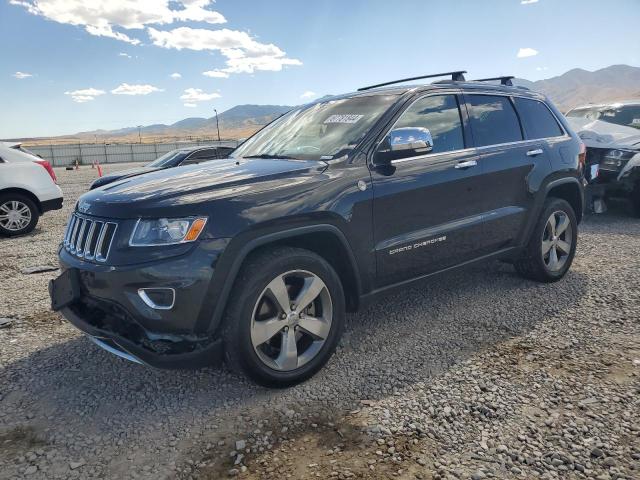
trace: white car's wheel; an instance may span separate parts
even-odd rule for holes
[[[39,217],[39,212],[37,207],[32,200],[25,196],[18,194],[9,193],[0,195],[0,234],[7,236],[15,236],[27,234],[33,230],[37,224]]]

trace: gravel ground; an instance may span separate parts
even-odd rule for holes
[[[57,272],[26,274],[24,268],[56,264],[55,251],[74,201],[97,173],[86,167],[78,172],[57,171],[66,198],[64,210],[45,215],[33,235],[17,239],[0,239],[0,317],[11,320],[0,327],[0,478],[248,478],[255,479],[286,478],[473,478],[640,478],[640,302],[639,279],[640,223],[620,208],[582,223],[576,262],[567,277],[555,285],[542,285],[519,279],[510,266],[496,262],[445,276],[386,297],[366,311],[348,317],[344,341],[326,368],[310,381],[289,390],[273,391],[254,386],[221,367],[195,371],[162,371],[131,364],[98,349],[50,309],[46,284]],[[105,166],[107,172],[125,166]]]

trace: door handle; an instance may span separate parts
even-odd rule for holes
[[[530,156],[535,156],[543,154],[543,150],[541,149],[535,149],[527,151],[526,155],[532,157]]]
[[[477,166],[477,161],[475,160],[470,160],[466,161],[462,161],[456,164],[455,167],[457,169],[464,169],[472,167]]]

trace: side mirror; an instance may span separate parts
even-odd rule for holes
[[[433,140],[429,129],[422,127],[404,127],[392,130],[389,134],[389,145],[392,152],[412,151],[418,154],[431,152],[433,148]]]
[[[390,165],[392,161],[413,156],[429,153],[433,150],[433,140],[429,129],[422,127],[403,127],[391,130],[380,145],[374,159],[374,163],[379,166]]]

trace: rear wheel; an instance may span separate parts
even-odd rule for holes
[[[31,232],[37,224],[39,217],[39,212],[36,206],[32,200],[24,195],[11,193],[0,195],[0,234],[7,236],[16,236],[25,234]]]
[[[577,222],[575,214],[570,204],[563,199],[553,198],[548,198],[528,244],[521,258],[516,261],[514,265],[518,273],[527,278],[542,282],[553,282],[561,279],[569,269],[574,258],[577,242]]]
[[[345,310],[344,294],[339,278],[331,266],[321,257],[312,252],[296,248],[280,247],[251,257],[238,276],[225,318],[224,335],[226,358],[231,368],[246,375],[259,384],[272,387],[285,387],[304,381],[321,369],[334,352],[343,330]]]

